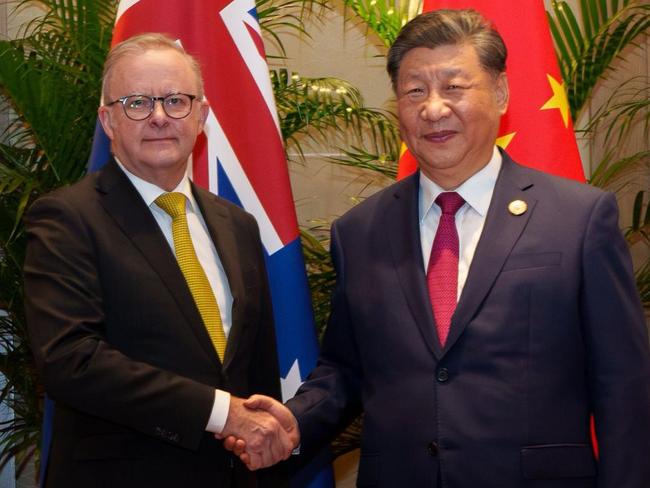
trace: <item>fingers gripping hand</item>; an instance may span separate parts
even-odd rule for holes
[[[286,442],[285,447],[289,450],[289,454],[297,447],[300,441],[300,434],[296,419],[288,408],[276,400],[270,397],[262,395],[253,395],[243,403],[248,409],[263,410],[271,414],[280,424],[286,436],[281,437]]]
[[[232,451],[235,455],[240,456],[245,450],[245,443],[242,439],[238,439],[234,436],[230,435],[223,439],[223,444],[225,449]],[[217,435],[217,438],[220,439],[219,435]]]
[[[250,456],[245,450],[246,445],[243,439],[238,439],[234,436],[227,436],[224,440],[219,433],[214,436],[218,439],[223,439],[224,448],[228,450],[233,452],[237,456],[238,456],[243,463],[250,467],[251,459],[250,461]]]
[[[222,433],[216,437],[224,439],[225,448],[233,451],[251,470],[267,467],[288,458],[297,443],[298,435],[298,429],[292,414],[283,405],[269,397],[260,396],[258,400],[260,407],[267,406],[268,410],[261,408],[251,408],[244,405],[244,400],[232,396],[227,422]],[[278,420],[274,415],[280,416]]]

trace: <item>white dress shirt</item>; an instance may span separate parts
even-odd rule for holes
[[[434,203],[439,194],[448,191],[455,191],[465,200],[465,204],[459,209],[455,216],[455,221],[459,239],[459,254],[458,287],[457,298],[459,299],[464,286],[475,251],[484,226],[486,216],[492,197],[495,185],[502,163],[501,155],[495,145],[493,155],[488,164],[458,187],[452,190],[444,190],[420,171],[419,212],[419,218],[421,245],[425,274],[427,269],[434,238],[440,220],[441,210],[439,206]]]
[[[187,221],[192,242],[199,261],[205,272],[218,304],[225,334],[227,338],[232,324],[232,305],[233,299],[226,275],[213,242],[210,236],[203,217],[192,193],[189,179],[186,173],[183,178],[173,192],[183,193],[187,197],[186,204]],[[166,191],[128,171],[120,161],[116,159],[117,163],[129,179],[145,202],[155,219],[171,249],[175,254],[172,232],[172,217],[154,203],[155,199]],[[215,389],[215,399],[206,430],[215,433],[220,433],[224,428],[228,414],[230,401],[230,394],[226,391]]]

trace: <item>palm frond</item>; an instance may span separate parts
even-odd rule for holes
[[[602,159],[597,165],[588,183],[603,189],[627,173],[635,169],[640,169],[642,172],[650,163],[650,150],[644,150],[619,158],[615,157],[616,151],[616,147],[606,152]]]
[[[642,126],[642,132],[641,137],[648,141],[650,129],[650,99],[648,95],[649,78],[645,76],[637,76],[624,81],[614,90],[612,95],[596,110],[585,127],[580,132],[591,134],[603,132],[599,129],[603,128],[605,136],[604,141],[607,146],[620,146],[632,127]]]
[[[354,13],[356,18],[360,19],[370,31],[374,32],[381,40],[387,48],[392,44],[403,25],[417,15],[422,10],[422,2],[418,0],[344,0],[344,5]]]
[[[650,201],[645,201],[646,191],[640,191],[636,194],[632,211],[632,221],[630,226],[626,229],[624,231],[626,239],[631,246],[642,241],[649,245],[650,245]]]
[[[6,381],[0,390],[0,399],[15,412],[13,419],[0,424],[0,467],[15,457],[18,474],[30,463],[38,459],[43,393],[28,343],[23,306],[22,269],[25,250],[25,237],[21,219],[29,203],[39,195],[63,184],[77,180],[83,174],[90,148],[100,90],[102,66],[109,45],[117,1],[113,0],[98,2],[91,0],[45,0],[38,2],[19,1],[18,9],[37,3],[44,13],[22,27],[16,40],[0,40],[0,99],[3,109],[15,114],[0,137],[0,310],[0,370]]]
[[[329,148],[347,144],[351,142],[370,146],[377,154],[393,154],[398,151],[399,139],[393,117],[390,113],[365,107],[360,92],[347,82],[334,78],[305,78],[282,69],[270,72],[274,90],[280,122],[281,131],[288,148],[294,147],[298,153],[302,155],[301,138],[306,138],[326,144]]]
[[[308,37],[309,35],[305,27],[305,20],[311,18],[319,18],[320,14],[332,8],[326,0],[256,0],[256,6],[258,21],[262,31],[272,43],[280,51],[280,57],[286,57],[286,52],[282,38],[279,34],[280,31],[292,31]],[[278,57],[271,54],[269,57]]]
[[[46,167],[51,184],[61,184],[76,180],[83,173],[94,126],[96,101],[99,97],[102,65],[110,42],[112,21],[116,2],[95,2],[88,0],[73,2],[59,0],[41,2],[47,9],[45,14],[27,24],[22,31],[24,37],[11,41],[0,41],[0,84],[3,94],[20,118],[5,135],[16,145],[16,137],[23,142],[23,147],[37,147],[42,151],[49,163]],[[61,137],[61,127],[84,127],[87,131],[79,137]]]
[[[631,154],[629,141],[632,134],[643,139],[647,140],[650,130],[650,102],[647,96],[648,78],[639,76],[628,79],[619,85],[614,92],[594,113],[585,127],[580,132],[589,138],[603,137],[602,142],[598,139],[598,144],[603,148],[604,155],[592,173],[590,183],[599,187],[609,187],[614,181],[619,181],[622,176],[634,174],[634,170],[647,171],[650,164],[650,152],[646,148]]]
[[[612,67],[612,62],[626,48],[647,32],[650,25],[650,5],[628,0],[605,0],[581,1],[582,25],[578,24],[577,17],[567,2],[554,0],[552,4],[553,15],[548,14],[551,30],[556,47],[563,79],[567,82],[569,100],[572,117],[576,120],[597,83]]]
[[[343,156],[327,158],[335,163],[347,166],[370,170],[383,175],[392,180],[396,179],[399,153],[395,151],[388,153],[382,153],[380,154],[369,152],[360,147],[351,146],[349,149],[340,149]]]
[[[635,274],[637,289],[639,292],[642,304],[646,310],[650,308],[650,260],[647,260],[644,265],[637,270]]]

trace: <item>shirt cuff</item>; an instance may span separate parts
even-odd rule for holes
[[[230,393],[225,391],[216,389],[214,401],[211,413],[205,430],[217,434],[222,432],[226,423],[228,415],[230,402]]]

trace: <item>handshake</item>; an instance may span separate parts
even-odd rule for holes
[[[225,448],[235,453],[250,470],[254,470],[271,466],[289,457],[300,442],[300,434],[296,419],[288,408],[273,398],[262,395],[254,395],[246,400],[231,396],[229,412],[225,426],[221,433],[214,435],[218,439],[223,440]]]

